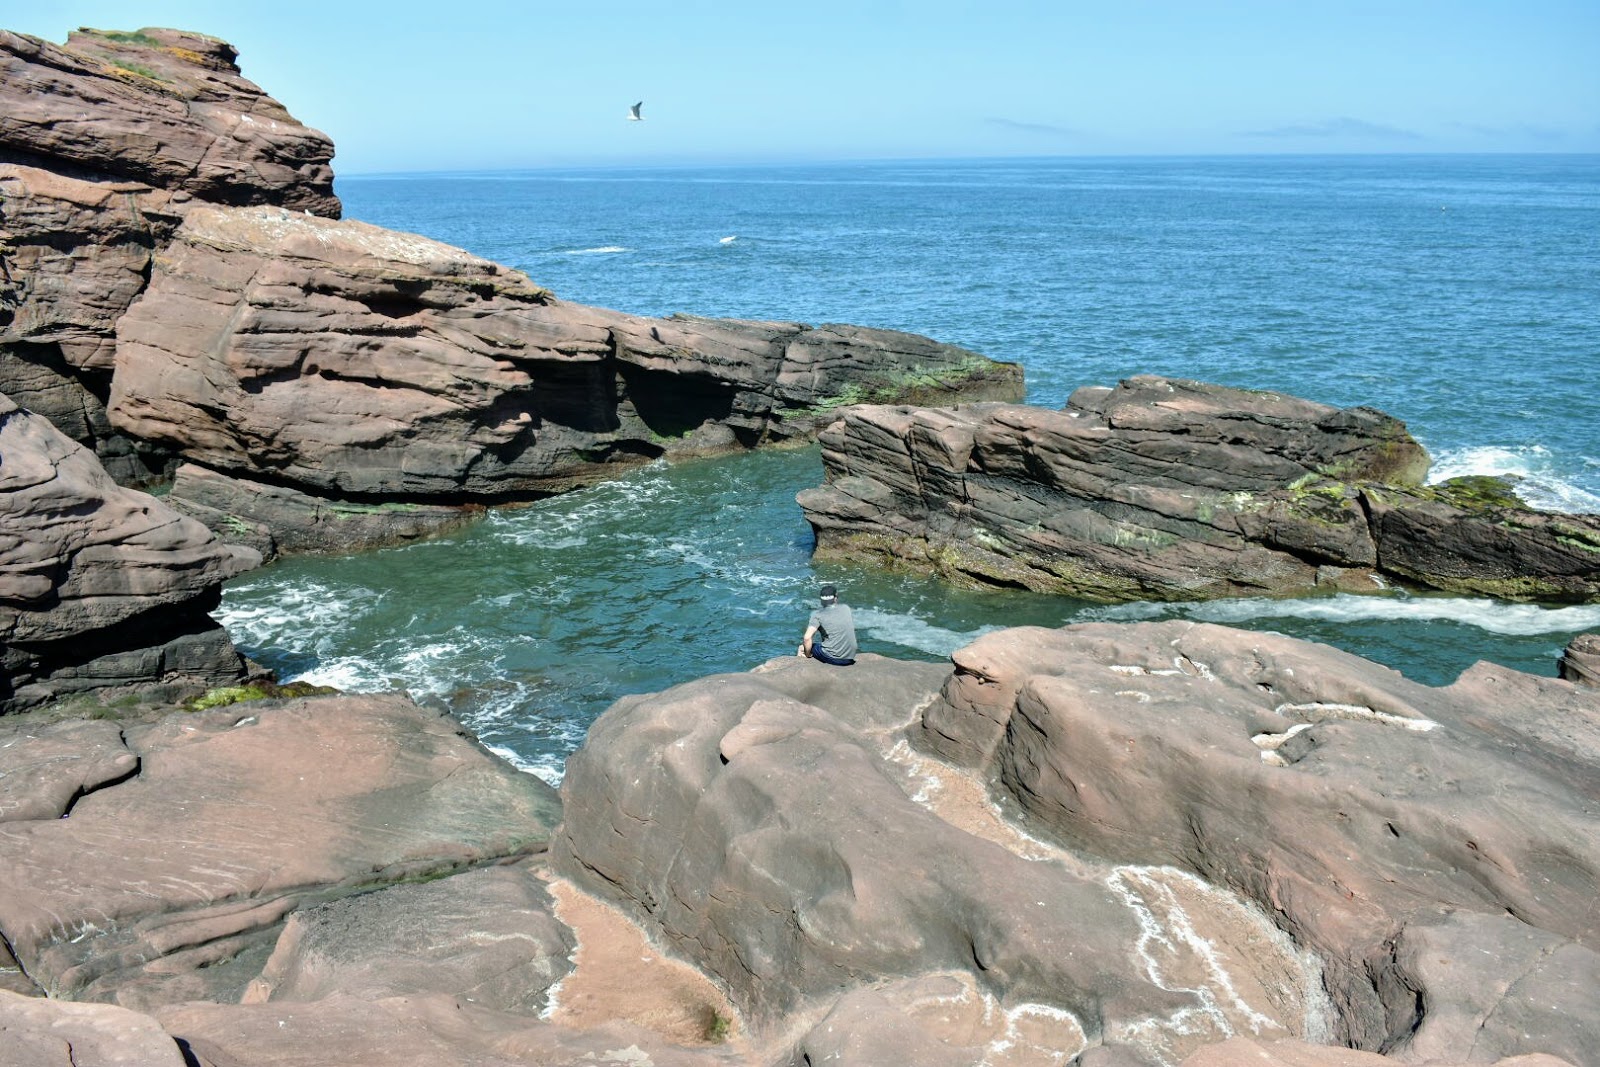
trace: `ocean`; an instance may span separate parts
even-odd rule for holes
[[[1528,502],[1554,511],[1600,511],[1600,156],[1379,156],[982,160],[341,177],[345,216],[438,239],[519,269],[566,300],[632,312],[858,324],[912,331],[1025,365],[1030,403],[1059,408],[1074,388],[1147,372],[1285,392],[1337,406],[1371,405],[1403,420],[1434,457],[1434,479],[1469,473],[1514,473]],[[1546,676],[1572,635],[1600,627],[1600,606],[1546,607],[1417,594],[1102,606],[1022,593],[957,591],[926,577],[811,563],[811,536],[793,496],[822,479],[815,447],[643,467],[609,484],[492,514],[454,536],[353,556],[286,559],[229,583],[218,615],[243,651],[280,674],[354,690],[397,689],[452,712],[513,763],[554,782],[591,721],[615,699],[793,654],[820,582],[834,581],[855,611],[864,651],[939,660],[977,635],[1000,626],[1182,617],[1285,633],[1342,647],[1439,686],[1480,658]]]

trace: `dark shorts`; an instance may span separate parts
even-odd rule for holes
[[[830,655],[824,650],[819,642],[813,642],[810,653],[811,657],[822,663],[838,666],[854,665],[855,659],[839,659]]]

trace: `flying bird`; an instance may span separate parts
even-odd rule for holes
[[[642,100],[629,108],[629,113],[627,117],[629,121],[642,121],[641,109],[642,107]]]

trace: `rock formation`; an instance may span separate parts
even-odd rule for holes
[[[88,450],[66,438],[44,417],[24,411],[0,394],[0,628],[0,715],[85,689],[125,686],[163,687],[170,697],[181,689],[233,684],[246,674],[245,665],[222,629],[208,617],[224,580],[260,564],[259,555],[246,548],[221,544],[201,523],[179,514],[147,494],[117,486]]]
[[[394,696],[311,698],[271,704],[252,703],[143,723],[89,721],[4,725],[6,779],[20,775],[29,804],[0,803],[0,929],[23,974],[55,998],[109,1001],[136,1008],[200,998],[237,1001],[262,972],[288,914],[300,908],[392,883],[542,851],[559,809],[550,788],[486,753],[453,721]],[[565,955],[561,940],[532,939],[542,952]],[[303,992],[310,978],[277,980]],[[301,950],[316,942],[300,926]]]
[[[913,335],[867,329],[688,318],[646,319],[562,302],[521,274],[436,242],[351,221],[337,222],[266,208],[193,208],[161,258],[147,292],[120,322],[110,416],[121,431],[179,454],[191,465],[180,473],[172,498],[206,518],[264,524],[286,550],[346,548],[373,537],[392,540],[418,524],[460,522],[461,506],[537,496],[594,480],[623,465],[665,454],[715,451],[808,435],[839,398],[877,390],[929,400],[1018,392],[1019,369]]]
[[[1587,633],[1576,636],[1564,651],[1558,666],[1559,676],[1570,681],[1600,688],[1600,633]]]
[[[1021,369],[913,335],[855,327],[679,318],[652,320],[563,303],[519,273],[426,239],[337,220],[328,142],[239,75],[231,46],[199,35],[150,28],[132,33],[82,30],[61,47],[18,34],[0,34],[0,186],[6,193],[0,250],[0,387],[97,451],[125,484],[167,476],[175,455],[185,460],[171,500],[224,535],[265,551],[346,549],[415,537],[466,521],[483,505],[560,491],[656,455],[716,451],[809,436],[845,401],[941,402],[1021,397]]]
[[[231,46],[211,38],[171,30],[147,29],[129,33],[80,30],[63,46],[0,30],[0,380],[0,392],[53,421],[65,434],[97,451],[119,482],[137,485],[162,476],[165,458],[111,431],[103,412],[112,376],[115,322],[144,288],[154,258],[193,203],[272,204],[337,218],[341,206],[332,192],[331,141],[295,121],[282,106],[240,75]]]
[[[3,107],[0,111],[0,162],[37,166],[92,180],[129,180],[223,204],[271,204],[337,218],[341,207],[333,192],[332,143],[325,135],[301,125],[279,103],[240,75],[235,48],[213,37],[167,29],[148,28],[132,32],[79,30],[62,46],[0,29],[0,70],[4,71]]]
[[[1103,601],[1291,594],[1322,590],[1375,591],[1387,578],[1446,591],[1524,600],[1591,601],[1600,598],[1600,517],[1542,513],[1523,506],[1503,479],[1468,478],[1424,487],[1428,458],[1399,421],[1367,408],[1339,409],[1283,396],[1154,377],[1137,377],[1108,388],[1080,388],[1062,411],[1015,405],[975,405],[942,412],[883,406],[853,408],[821,435],[826,482],[797,498],[816,532],[819,557],[904,561],[964,582],[1009,585]]]
[[[567,815],[554,851],[560,870],[622,908],[722,984],[757,1036],[818,1018],[799,1041],[807,1062],[971,1064],[1030,1047],[1028,1061],[1174,1065],[1229,1037],[1339,1043],[1434,1064],[1547,1052],[1576,1064],[1600,1063],[1600,1016],[1591,993],[1600,979],[1599,822],[1600,698],[1590,689],[1481,664],[1445,689],[1417,685],[1367,660],[1291,639],[1187,622],[997,631],[958,652],[940,691],[935,669],[866,658],[845,672],[795,660],[622,701],[597,722],[562,786]],[[1306,1063],[1376,1062],[1320,1051],[1295,1057]]]
[[[1422,687],[1363,659],[1285,638],[1184,622],[996,631],[957,653],[951,667],[865,656],[845,671],[794,658],[618,702],[571,761],[561,797],[485,752],[452,720],[396,696],[318,697],[109,721],[0,717],[0,1060],[24,1065],[113,1064],[118,1041],[148,1061],[222,1066],[637,1063],[702,1067],[718,1064],[1167,1067],[1279,1062],[1321,1067],[1487,1063],[1531,1055],[1517,1067],[1600,1064],[1596,795],[1600,692],[1480,664],[1449,688]]]

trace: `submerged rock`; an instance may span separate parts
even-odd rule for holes
[[[172,498],[213,520],[263,524],[282,549],[347,548],[461,521],[461,509],[568,489],[655,456],[722,451],[808,435],[842,399],[875,394],[929,400],[1019,394],[1020,369],[914,335],[861,328],[690,318],[648,319],[563,302],[515,271],[433,241],[352,221],[337,222],[268,208],[230,209],[190,209],[143,297],[119,323],[117,365],[110,403],[112,422],[131,436],[173,451],[193,466],[180,476]]]
[[[85,689],[130,686],[202,689],[234,683],[246,676],[246,666],[220,627],[209,616],[225,580],[260,564],[260,556],[246,548],[223,544],[196,520],[181,515],[150,495],[118,486],[88,451],[65,437],[45,418],[20,409],[0,394],[0,609],[0,715]]]
[[[1453,592],[1532,600],[1588,601],[1600,598],[1600,516],[1551,515],[1526,508],[1500,480],[1466,479],[1423,488],[1429,458],[1398,420],[1367,408],[1340,409],[1283,396],[1171,379],[1138,376],[1111,388],[1080,388],[1063,411],[1013,405],[975,405],[946,412],[887,406],[853,408],[821,435],[826,484],[798,494],[823,559],[862,558],[920,566],[967,583],[1008,585],[1102,601],[1300,594],[1314,590],[1375,591],[1386,578]]]

